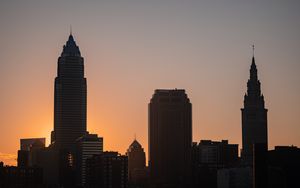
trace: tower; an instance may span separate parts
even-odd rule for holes
[[[253,55],[250,71],[250,78],[247,83],[247,92],[244,97],[244,108],[241,109],[242,115],[242,159],[244,163],[252,165],[253,159],[253,144],[263,144],[267,147],[268,143],[267,128],[267,111],[268,111],[265,107],[264,97],[261,92],[261,84],[258,78],[257,73],[257,69],[254,56]]]
[[[189,182],[191,157],[192,135],[192,109],[190,101],[184,90],[174,89],[176,90],[156,90],[149,104],[149,164],[151,181],[159,187],[186,187]]]
[[[61,55],[58,59],[57,77],[55,78],[54,109],[54,129],[51,134],[51,143],[63,149],[68,149],[74,146],[76,139],[82,136],[86,133],[86,128],[87,90],[86,79],[84,76],[84,60],[79,49],[71,33],[68,40],[64,46]]]
[[[146,159],[144,150],[140,143],[135,139],[134,140],[130,146],[129,147],[126,154],[128,157],[128,178],[131,183],[137,183],[144,180],[146,177]]]

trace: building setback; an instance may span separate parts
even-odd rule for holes
[[[192,138],[192,109],[190,101],[185,92],[185,90],[173,89],[175,90],[156,90],[149,104],[149,166],[151,183],[159,187],[182,187],[186,186],[191,182],[189,181],[190,175],[191,154]]]

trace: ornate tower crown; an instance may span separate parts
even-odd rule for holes
[[[70,34],[67,43],[66,41],[66,45],[63,46],[63,50],[61,54],[61,57],[72,56],[77,56],[81,57],[81,54],[78,46],[77,46],[72,34]]]

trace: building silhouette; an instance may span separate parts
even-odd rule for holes
[[[268,187],[268,170],[267,157],[268,151],[265,143],[256,143],[258,144],[254,144],[253,149],[253,188],[264,188]]]
[[[149,160],[150,180],[153,185],[157,187],[187,187],[190,183],[191,148],[192,144],[192,109],[190,101],[184,90],[173,89],[175,90],[156,90],[149,104]]]
[[[38,153],[41,149],[45,148],[45,138],[29,138],[27,139],[20,139],[20,150],[18,150],[18,158],[17,163],[18,161],[18,167],[32,167],[37,165],[38,161]]]
[[[43,149],[38,152],[38,165],[44,170],[44,182],[51,187],[74,187],[78,185],[83,185],[85,180],[85,173],[86,159],[92,155],[101,153],[103,150],[103,138],[99,138],[97,135],[89,134],[87,131],[86,119],[87,115],[87,86],[86,79],[84,76],[84,60],[76,43],[71,33],[58,60],[57,75],[55,79],[54,98],[54,129],[51,133],[51,143],[49,147]]]
[[[198,153],[198,160],[199,164],[206,165],[210,168],[222,168],[230,166],[235,164],[238,160],[238,144],[230,144],[229,145],[228,140],[217,141],[205,140],[201,140],[196,148]]]
[[[81,54],[78,46],[77,46],[72,34],[70,33],[68,40],[63,47],[63,51],[58,59],[57,76],[55,79],[54,96],[54,129],[51,133],[51,143],[47,150],[42,152],[43,159],[41,159],[41,165],[49,175],[47,176],[45,181],[55,185],[66,187],[74,187],[78,181],[75,181],[77,174],[83,174],[77,171],[82,169],[76,167],[77,155],[76,140],[84,135],[88,134],[86,127],[87,105],[87,90],[86,79],[84,76],[84,60]],[[53,160],[51,160],[52,165],[48,165],[46,161],[50,158],[48,156],[52,156]]]
[[[41,147],[45,147],[45,145],[46,139],[44,138],[27,138],[25,139],[20,139],[20,150],[24,150],[29,151],[34,147],[38,145],[43,146]]]
[[[218,169],[227,168],[234,166],[238,161],[238,144],[229,144],[227,140],[217,141],[205,140],[201,140],[198,144],[194,142],[192,149],[192,167],[193,187],[198,187],[217,188],[217,173]]]
[[[254,57],[253,55],[250,71],[250,78],[247,83],[247,92],[244,97],[244,108],[241,109],[242,115],[242,150],[241,154],[242,160],[244,164],[252,166],[253,160],[253,144],[265,144],[268,149],[268,144],[267,121],[267,109],[265,109],[265,103],[263,94],[261,92],[261,84],[258,78],[257,74],[257,70]]]
[[[76,139],[86,134],[87,93],[87,88],[86,79],[84,76],[84,60],[79,49],[71,33],[68,40],[64,46],[61,55],[58,59],[57,77],[55,78],[54,99],[54,129],[51,134],[51,143],[56,145],[61,148],[66,149],[74,147]]]
[[[295,146],[275,146],[275,149],[268,151],[268,159],[269,171],[268,186],[274,188],[284,187],[287,188],[293,188],[299,186],[300,174],[299,170],[300,168],[300,148],[299,148]]]
[[[252,167],[248,166],[235,166],[237,167],[219,169],[217,173],[217,180],[218,188],[253,188],[253,182],[252,184],[253,178],[253,171]]]
[[[103,152],[102,154],[96,155],[93,156],[87,159],[86,164],[87,162],[86,181],[86,186],[84,187],[91,188],[99,188],[97,187],[106,188],[127,188],[128,186],[128,160],[127,156],[121,155],[117,153],[119,152]]]
[[[97,134],[87,134],[77,139],[76,141],[77,149],[76,147],[77,152],[76,157],[76,168],[77,176],[76,181],[77,179],[77,185],[82,186],[84,186],[86,181],[86,160],[94,155],[98,155],[102,153],[103,151],[103,139],[102,137],[98,137]]]
[[[144,149],[139,142],[135,139],[134,140],[130,146],[129,147],[126,154],[128,158],[128,179],[130,184],[135,185],[141,185],[141,186],[145,184],[147,180],[147,171],[148,173],[146,166],[146,158],[145,154]]]
[[[43,171],[41,168],[35,167],[25,167],[5,166],[4,167],[3,162],[0,162],[0,187],[3,188],[41,188],[46,186],[43,183]]]

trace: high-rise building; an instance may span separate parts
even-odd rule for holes
[[[175,89],[173,90],[156,90],[149,104],[149,159],[150,181],[158,187],[186,187],[189,183],[191,159],[192,135],[192,109],[190,101],[184,89]]]
[[[100,187],[105,188],[125,188],[127,187],[128,179],[128,160],[127,156],[121,155],[117,153],[119,152],[103,152],[103,153],[99,155],[95,155],[87,159],[86,164],[87,162],[86,181],[86,186],[84,187],[91,188],[96,188]]]
[[[51,133],[51,143],[49,147],[41,152],[40,153],[40,160],[39,164],[43,169],[47,175],[44,181],[48,184],[53,186],[74,187],[76,183],[77,168],[76,167],[77,155],[76,140],[84,135],[88,134],[86,126],[87,102],[87,90],[86,79],[84,76],[84,60],[81,54],[78,46],[77,46],[72,34],[70,34],[67,42],[63,47],[63,51],[58,59],[57,76],[55,79],[54,96],[54,129]]]
[[[83,186],[85,185],[86,173],[86,160],[94,155],[98,155],[102,153],[103,151],[103,139],[102,137],[98,137],[97,134],[87,134],[77,139],[76,144],[77,142],[77,153],[76,157],[77,157],[76,163],[77,173],[77,179],[78,185]]]
[[[250,71],[250,78],[247,84],[247,92],[244,97],[244,108],[241,109],[242,115],[242,153],[241,151],[242,160],[245,164],[252,165],[253,159],[253,144],[265,144],[267,149],[268,144],[267,123],[267,110],[265,107],[264,97],[261,92],[261,84],[258,78],[257,74],[257,70],[254,57],[253,55]]]
[[[82,136],[86,133],[86,123],[87,101],[87,88],[86,79],[84,76],[84,60],[79,49],[71,33],[66,44],[63,48],[61,55],[58,59],[58,63],[57,76],[55,79],[54,104],[54,129],[51,134],[51,143],[61,148],[66,149],[71,148],[75,143],[76,139]]]
[[[135,139],[134,140],[130,146],[129,147],[126,154],[128,157],[128,178],[130,183],[133,184],[141,184],[145,183],[147,177],[146,160],[145,153],[143,148],[139,142]]]

